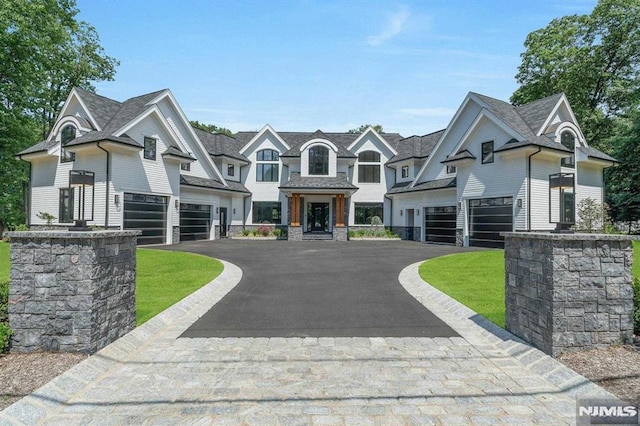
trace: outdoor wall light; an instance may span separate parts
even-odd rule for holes
[[[89,220],[93,220],[94,200],[94,193],[93,189],[95,180],[95,173],[90,171],[82,170],[70,170],[69,181],[69,186],[73,188],[78,188],[79,192],[79,207],[77,220],[74,216],[74,226],[69,228],[70,231],[89,231],[90,229],[87,225],[87,219],[85,215],[86,200],[85,199],[87,187],[92,188],[91,192],[92,194],[91,203],[91,216]]]
[[[419,216],[420,214],[420,209],[416,209],[416,216]]]
[[[236,208],[233,208],[232,212],[234,216],[236,213]]]
[[[119,194],[115,194],[114,197],[114,203],[117,207],[120,203],[120,196]]]
[[[457,205],[458,210],[461,210],[462,208],[462,203],[460,202],[458,202]]]
[[[215,209],[215,213],[218,214],[219,214],[219,209],[217,206]]]
[[[403,216],[403,210],[400,210],[400,216]]]
[[[176,210],[179,209],[179,200],[177,199],[174,200],[175,208]]]
[[[517,199],[517,203],[516,204],[518,208],[521,208],[523,204],[523,203],[522,199]]]

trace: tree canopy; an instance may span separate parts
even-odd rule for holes
[[[571,15],[555,19],[546,27],[530,33],[524,43],[526,50],[522,55],[522,62],[516,76],[517,82],[521,85],[511,97],[513,104],[522,104],[560,92],[566,94],[585,134],[591,144],[602,147],[603,141],[613,130],[613,120],[637,106],[640,100],[640,0],[600,0],[590,15]]]
[[[226,128],[217,126],[212,124],[205,124],[198,121],[190,121],[190,124],[194,127],[206,132],[213,133],[219,133],[224,134],[228,136],[233,136],[232,131]]]
[[[364,132],[368,127],[372,127],[375,131],[379,133],[383,133],[384,131],[382,125],[378,124],[374,125],[368,124],[364,124],[356,128],[348,130],[348,133],[354,134],[358,134]]]
[[[92,82],[113,80],[118,62],[105,54],[95,29],[87,23],[76,19],[77,11],[75,0],[4,0],[0,12],[0,207],[0,234],[5,225],[16,225],[24,222],[22,187],[28,180],[26,163],[14,159],[13,155],[45,137],[55,120],[65,99],[74,86],[93,91]]]

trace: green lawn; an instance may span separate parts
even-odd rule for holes
[[[505,316],[504,305],[504,253],[501,249],[494,251],[488,251],[456,254],[428,260],[420,266],[419,272],[422,279],[482,315],[499,326],[504,327]],[[634,259],[632,272],[635,277],[640,277],[640,241],[633,241]]]
[[[167,308],[212,280],[222,272],[223,266],[219,261],[208,257],[187,253],[147,249],[137,249],[137,275],[136,298],[137,324],[140,325]],[[9,277],[9,244],[0,242],[0,281],[7,281]]]
[[[453,254],[425,261],[419,268],[419,273],[422,279],[485,317],[499,326],[504,327],[505,319],[504,296],[504,252],[500,250]]]

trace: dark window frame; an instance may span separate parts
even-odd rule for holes
[[[234,177],[235,173],[235,166],[232,164],[227,164],[227,175],[233,177]]]
[[[453,174],[457,172],[457,166],[451,165],[447,165],[446,168],[446,173],[449,174]]]
[[[76,138],[76,134],[77,130],[75,126],[71,124],[68,124],[63,127],[60,133],[61,140],[60,163],[75,162],[75,153],[71,152],[67,152],[64,148],[68,143]]]
[[[74,207],[74,187],[66,187],[64,188],[59,188],[59,202],[58,223],[73,223]]]
[[[368,150],[370,151],[364,151],[358,154],[358,183],[381,183],[381,156],[379,152]]]
[[[181,163],[180,168],[184,171],[188,171],[192,170],[190,168],[191,163]]]
[[[259,161],[279,161],[279,155],[278,151],[271,149],[265,149],[258,151],[256,154],[256,160]]]
[[[252,224],[281,224],[282,220],[282,203],[279,201],[254,201],[252,204]]]
[[[402,166],[401,169],[401,177],[404,178],[408,178],[409,176],[409,166]]]
[[[328,147],[321,145],[315,145],[310,147],[308,151],[308,174],[316,176],[327,176],[329,173],[329,161],[330,155]]]
[[[378,216],[384,224],[384,203],[368,202],[364,202],[360,203],[354,203],[354,225],[371,225],[371,220],[374,216]],[[374,214],[376,213],[375,209],[379,209],[379,214]]]
[[[256,153],[257,164],[256,165],[256,182],[279,182],[279,152],[272,149],[263,149]]]
[[[144,147],[143,158],[149,160],[155,161],[157,157],[157,139],[150,137],[144,136]]]
[[[561,133],[560,138],[561,144],[566,148],[571,149],[574,153],[567,157],[561,159],[561,167],[575,168],[575,155],[576,137],[574,133],[568,130],[565,130]],[[565,135],[571,136],[571,140],[565,140]]]
[[[481,145],[481,163],[484,164],[489,164],[494,162],[494,141],[486,141],[488,142],[483,142]]]

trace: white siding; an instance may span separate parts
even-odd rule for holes
[[[600,204],[603,202],[602,198],[604,185],[602,171],[601,167],[585,165],[584,163],[578,163],[577,168],[576,197],[576,206],[583,200],[589,198]]]
[[[531,229],[536,231],[543,230],[550,230],[555,228],[555,224],[549,223],[549,175],[560,172],[559,160],[550,160],[544,161],[532,156],[531,185]]]

